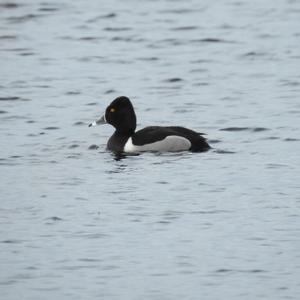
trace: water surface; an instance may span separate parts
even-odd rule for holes
[[[300,80],[300,3],[296,1],[136,1],[40,1],[25,0],[17,2],[0,1],[0,187],[1,191],[0,222],[0,286],[3,299],[62,299],[297,299],[300,292],[299,152]],[[130,97],[136,108],[139,128],[150,125],[182,125],[205,133],[214,149],[206,153],[145,154],[116,160],[104,147],[112,131],[111,126],[88,128],[86,124],[102,114],[107,104],[120,94]]]

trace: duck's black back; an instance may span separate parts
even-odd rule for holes
[[[168,136],[178,136],[183,137],[187,139],[191,142],[191,148],[188,150],[197,152],[204,151],[208,150],[210,147],[203,136],[199,133],[189,129],[183,127],[177,126],[169,126],[165,127],[159,126],[149,126],[136,132],[132,137],[132,141],[134,145],[141,146],[163,140]]]

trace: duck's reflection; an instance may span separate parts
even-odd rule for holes
[[[124,171],[128,171],[128,167],[131,171],[133,167],[132,165],[127,163],[129,158],[135,156],[139,156],[139,154],[129,154],[122,152],[111,152],[111,154],[110,155],[113,160],[111,161],[115,161],[111,170],[110,170],[106,172],[110,174],[115,173],[123,173]]]
[[[130,153],[118,152],[112,152],[113,159],[116,161],[120,161],[127,158],[134,156],[138,156],[141,154],[137,153],[132,153],[128,154]]]

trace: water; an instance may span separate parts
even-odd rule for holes
[[[63,299],[297,299],[300,292],[299,152],[300,78],[300,1],[273,1],[69,1],[65,0],[53,2],[22,0],[16,2],[0,1],[0,176],[1,201],[0,216],[0,290],[3,299]],[[182,125],[206,133],[214,149],[206,153],[145,154],[117,159],[104,148],[112,129],[108,126],[88,128],[87,124],[101,115],[108,103],[120,94],[130,97],[136,108],[139,128],[149,125]]]

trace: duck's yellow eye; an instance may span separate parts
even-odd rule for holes
[[[113,107],[112,109],[111,107],[110,112],[112,112],[112,113],[116,111]]]

